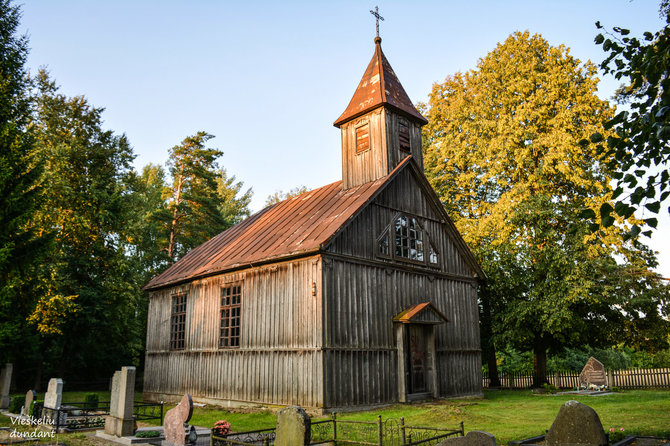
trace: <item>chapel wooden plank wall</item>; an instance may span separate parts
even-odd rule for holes
[[[392,318],[413,304],[430,301],[446,315],[450,322],[436,327],[436,346],[439,396],[473,395],[481,393],[481,356],[478,327],[477,281],[449,235],[443,217],[421,191],[409,169],[405,169],[332,243],[324,257],[324,330],[326,406],[369,405],[398,402],[398,354]],[[420,218],[440,256],[440,267],[435,268],[380,258],[377,254],[377,238],[400,211]]]
[[[306,407],[321,407],[323,399],[321,388],[322,366],[321,337],[321,264],[318,255],[308,258],[249,269],[241,272],[220,275],[153,292],[150,297],[144,386],[145,398],[153,400],[173,400],[188,392],[198,401],[217,400],[219,404],[224,400],[243,403],[276,404],[300,404]],[[218,348],[220,323],[220,299],[222,287],[239,281],[243,283],[240,348]],[[170,350],[169,345],[170,335],[171,295],[183,291],[188,292],[185,345],[184,350]],[[313,296],[313,283],[316,284],[317,295]]]

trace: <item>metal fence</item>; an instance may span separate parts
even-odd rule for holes
[[[458,429],[437,428],[406,425],[404,418],[390,418],[384,419],[379,414],[376,421],[366,421],[338,419],[337,414],[333,414],[329,419],[311,421],[311,445],[327,444],[389,446],[407,446],[420,445],[431,446],[450,436],[464,436],[463,422]],[[212,434],[212,446],[247,445],[261,446],[274,444],[275,428],[229,434],[221,436]]]
[[[656,388],[661,389],[670,388],[670,368],[659,368],[655,369],[638,369],[616,370],[607,370],[607,376],[609,387],[617,387],[621,389],[635,389]],[[579,372],[569,371],[558,371],[546,375],[547,381],[558,388],[575,388],[580,385]],[[502,388],[519,389],[527,389],[532,387],[533,376],[529,374],[499,374],[500,383]],[[490,388],[490,379],[487,373],[483,374],[483,388]]]
[[[39,412],[39,417],[43,417],[50,421],[52,429],[59,431],[72,431],[103,428],[105,424],[105,416],[110,415],[110,402],[69,402],[63,403],[61,407],[57,409],[45,407],[40,403],[36,403],[33,413]],[[142,421],[157,420],[161,425],[163,418],[163,403],[135,403],[133,406],[133,416],[136,421]]]

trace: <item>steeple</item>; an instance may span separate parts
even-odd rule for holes
[[[333,125],[341,129],[343,162],[343,188],[347,189],[382,177],[389,173],[407,156],[412,156],[422,168],[421,127],[428,121],[416,110],[381,49],[381,38],[376,36],[374,54],[347,108]]]

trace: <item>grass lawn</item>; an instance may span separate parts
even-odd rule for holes
[[[484,398],[475,399],[443,400],[427,403],[407,405],[396,405],[372,411],[340,414],[337,418],[374,421],[379,413],[384,419],[404,417],[406,425],[457,428],[462,420],[466,430],[482,430],[495,434],[498,444],[542,434],[550,427],[561,405],[572,398],[594,408],[599,415],[605,429],[623,427],[628,434],[652,435],[670,437],[670,391],[639,390],[594,397],[570,395],[535,395],[528,391],[486,391]],[[233,431],[255,430],[275,426],[275,411],[247,413],[226,411],[211,407],[195,407],[191,423],[199,426],[212,427],[217,420],[224,419],[231,423]],[[83,434],[59,435],[59,441],[78,446],[98,445],[103,444]],[[65,392],[63,401],[82,401],[85,393]],[[0,426],[12,426],[9,418],[0,415]],[[100,401],[108,400],[108,393],[100,392]]]

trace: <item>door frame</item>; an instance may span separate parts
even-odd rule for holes
[[[415,399],[424,399],[428,397],[437,398],[439,394],[437,374],[436,349],[435,342],[435,324],[415,322],[417,323],[398,323],[394,324],[398,357],[398,398],[399,402],[406,402]],[[426,342],[426,368],[427,392],[415,393],[408,393],[408,380],[410,372],[409,359],[410,352],[406,341],[409,336],[409,325],[420,326],[424,331]]]

